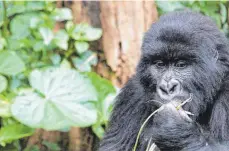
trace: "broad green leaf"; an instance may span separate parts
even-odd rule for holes
[[[15,75],[23,71],[25,68],[24,62],[19,58],[15,52],[9,51],[3,51],[1,52],[0,53],[0,73],[7,75]]]
[[[87,41],[91,41],[98,40],[102,35],[102,30],[99,28],[88,28],[85,32],[85,37]]]
[[[96,124],[92,126],[92,129],[94,133],[95,133],[98,138],[102,139],[102,138],[104,135],[105,131],[103,127],[99,124]]]
[[[36,11],[45,9],[45,5],[46,6],[44,1],[27,1],[26,4],[26,11]]]
[[[45,46],[46,45],[49,45],[54,37],[54,35],[51,29],[42,27],[39,29],[39,31],[44,41]]]
[[[23,2],[14,3],[16,2],[10,2],[12,3],[7,3],[7,16],[9,17],[13,15],[25,12],[26,8],[25,7],[25,3]]]
[[[34,45],[33,46],[34,51],[38,51],[36,52],[44,50],[46,46],[43,41],[36,41]]]
[[[64,30],[59,30],[56,34],[54,38],[54,41],[56,45],[60,48],[64,50],[67,50],[68,48],[68,43],[69,37],[66,31]]]
[[[72,20],[73,16],[72,15],[71,9],[67,8],[56,8],[54,12],[54,19],[57,21],[59,21]]]
[[[0,1],[0,28],[3,24],[4,20],[4,12],[3,1]]]
[[[59,68],[53,68],[43,71],[35,70],[31,73],[29,78],[30,84],[37,92],[29,92],[24,95],[16,97],[11,109],[13,115],[16,119],[25,124],[31,127],[38,128],[43,128],[49,130],[54,130],[63,129],[72,126],[78,126],[80,127],[89,126],[95,123],[97,118],[97,112],[93,102],[97,100],[97,94],[94,88],[89,79],[86,78],[86,76],[82,75],[75,70]]]
[[[92,65],[96,65],[97,63],[97,58],[96,54],[90,51],[87,51],[84,53],[80,55],[82,56],[78,57],[74,57],[72,58],[73,64],[75,67],[75,68],[79,69],[79,70],[84,72],[89,71],[91,71],[91,67]]]
[[[33,17],[35,18],[31,18],[30,23],[30,28],[33,28],[34,29],[38,27],[38,25],[41,21],[42,20],[38,17]]]
[[[33,134],[34,130],[28,127],[21,124],[11,124],[13,125],[8,125],[4,127],[3,126],[0,130],[0,144],[5,145],[7,143],[9,143],[13,141],[14,140],[15,140],[29,136]]]
[[[116,89],[115,88],[110,81],[101,77],[97,74],[93,72],[88,72],[90,73],[85,73],[90,79],[98,94],[99,100],[99,101],[103,101],[108,95],[112,93],[112,94],[116,92]]]
[[[50,58],[53,64],[55,65],[59,65],[61,61],[61,56],[59,54],[55,53],[51,55]]]
[[[72,21],[68,21],[65,25],[66,30],[69,34],[73,32],[72,31],[74,30],[74,23]]]
[[[89,46],[90,45],[86,42],[84,42],[76,41],[74,44],[75,47],[78,53],[81,54],[88,50]]]
[[[115,102],[115,98],[117,94],[115,93],[110,93],[102,102],[102,120],[106,123],[108,122],[113,108],[113,106]]]
[[[7,84],[7,80],[4,76],[0,75],[0,93],[4,91],[7,87],[8,83]]]
[[[3,49],[6,45],[6,40],[4,38],[0,37],[0,50],[4,50]]]
[[[220,4],[220,9],[221,19],[222,23],[225,23],[227,19],[227,9],[225,5],[221,3]]]
[[[185,8],[185,6],[179,1],[169,1],[171,2],[166,1],[162,1],[156,0],[157,7],[161,9],[162,11],[166,13],[169,12]]]
[[[30,20],[35,17],[37,17],[37,14],[33,13],[28,13],[30,14],[24,14],[15,16],[11,21],[10,24],[10,30],[14,38],[19,39],[17,40],[24,38],[25,38],[30,34],[30,30],[29,28],[30,24]]]
[[[73,68],[71,67],[71,63],[66,59],[65,59],[61,62],[60,67],[60,68],[69,69]]]
[[[72,38],[76,40],[83,41],[91,41],[98,40],[102,35],[102,30],[99,28],[93,28],[89,26],[86,24],[79,24],[78,26],[77,24],[71,34]]]
[[[10,117],[11,115],[11,111],[10,110],[11,104],[8,102],[0,100],[0,117]]]

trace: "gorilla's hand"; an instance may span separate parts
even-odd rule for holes
[[[200,129],[198,127],[195,122],[193,122],[182,108],[178,109],[177,108],[178,104],[173,102],[172,102],[162,106],[162,110],[155,114],[153,121],[153,126],[152,124],[151,130],[153,130],[153,134],[152,139],[157,145],[161,150],[180,150],[184,149],[184,148],[188,150],[189,146],[191,148],[195,147],[192,145],[197,145],[196,147],[200,145],[205,145],[205,140],[201,133]]]

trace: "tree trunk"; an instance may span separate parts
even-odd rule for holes
[[[101,10],[101,15],[100,17],[102,25],[103,31],[103,36],[102,40],[103,48],[107,62],[107,63],[115,73],[116,77],[114,84],[118,86],[122,86],[129,78],[135,72],[135,68],[140,56],[140,52],[142,39],[144,33],[157,18],[157,12],[156,7],[153,1],[119,1],[114,2],[100,2]]]

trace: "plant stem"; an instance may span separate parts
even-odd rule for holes
[[[7,12],[7,8],[6,1],[2,1],[3,5],[3,11],[4,15],[3,18],[4,16],[3,21],[3,37],[6,37],[8,34],[8,23]]]
[[[138,142],[141,134],[143,130],[143,129],[152,116],[156,114],[158,112],[164,109],[164,106],[162,106],[149,115],[147,119],[143,122],[142,126],[141,126],[136,139],[134,147],[132,151],[136,151],[137,149]]]

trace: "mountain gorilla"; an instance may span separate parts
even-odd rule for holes
[[[137,151],[145,151],[150,138],[156,144],[161,151],[219,151],[229,150],[227,141],[229,141],[229,46],[226,37],[217,28],[217,27],[210,18],[194,12],[186,11],[175,12],[162,16],[159,21],[152,25],[144,37],[142,48],[142,53],[140,61],[137,67],[136,74],[127,83],[118,96],[110,121],[110,125],[100,146],[100,151],[132,151],[140,128],[143,123],[150,114],[163,104],[166,104],[164,109],[153,116],[148,122],[141,133],[139,142],[137,147]],[[192,93],[192,100],[188,102],[179,110],[171,103],[177,100],[187,100]],[[191,112],[193,115],[188,116],[186,111]]]

